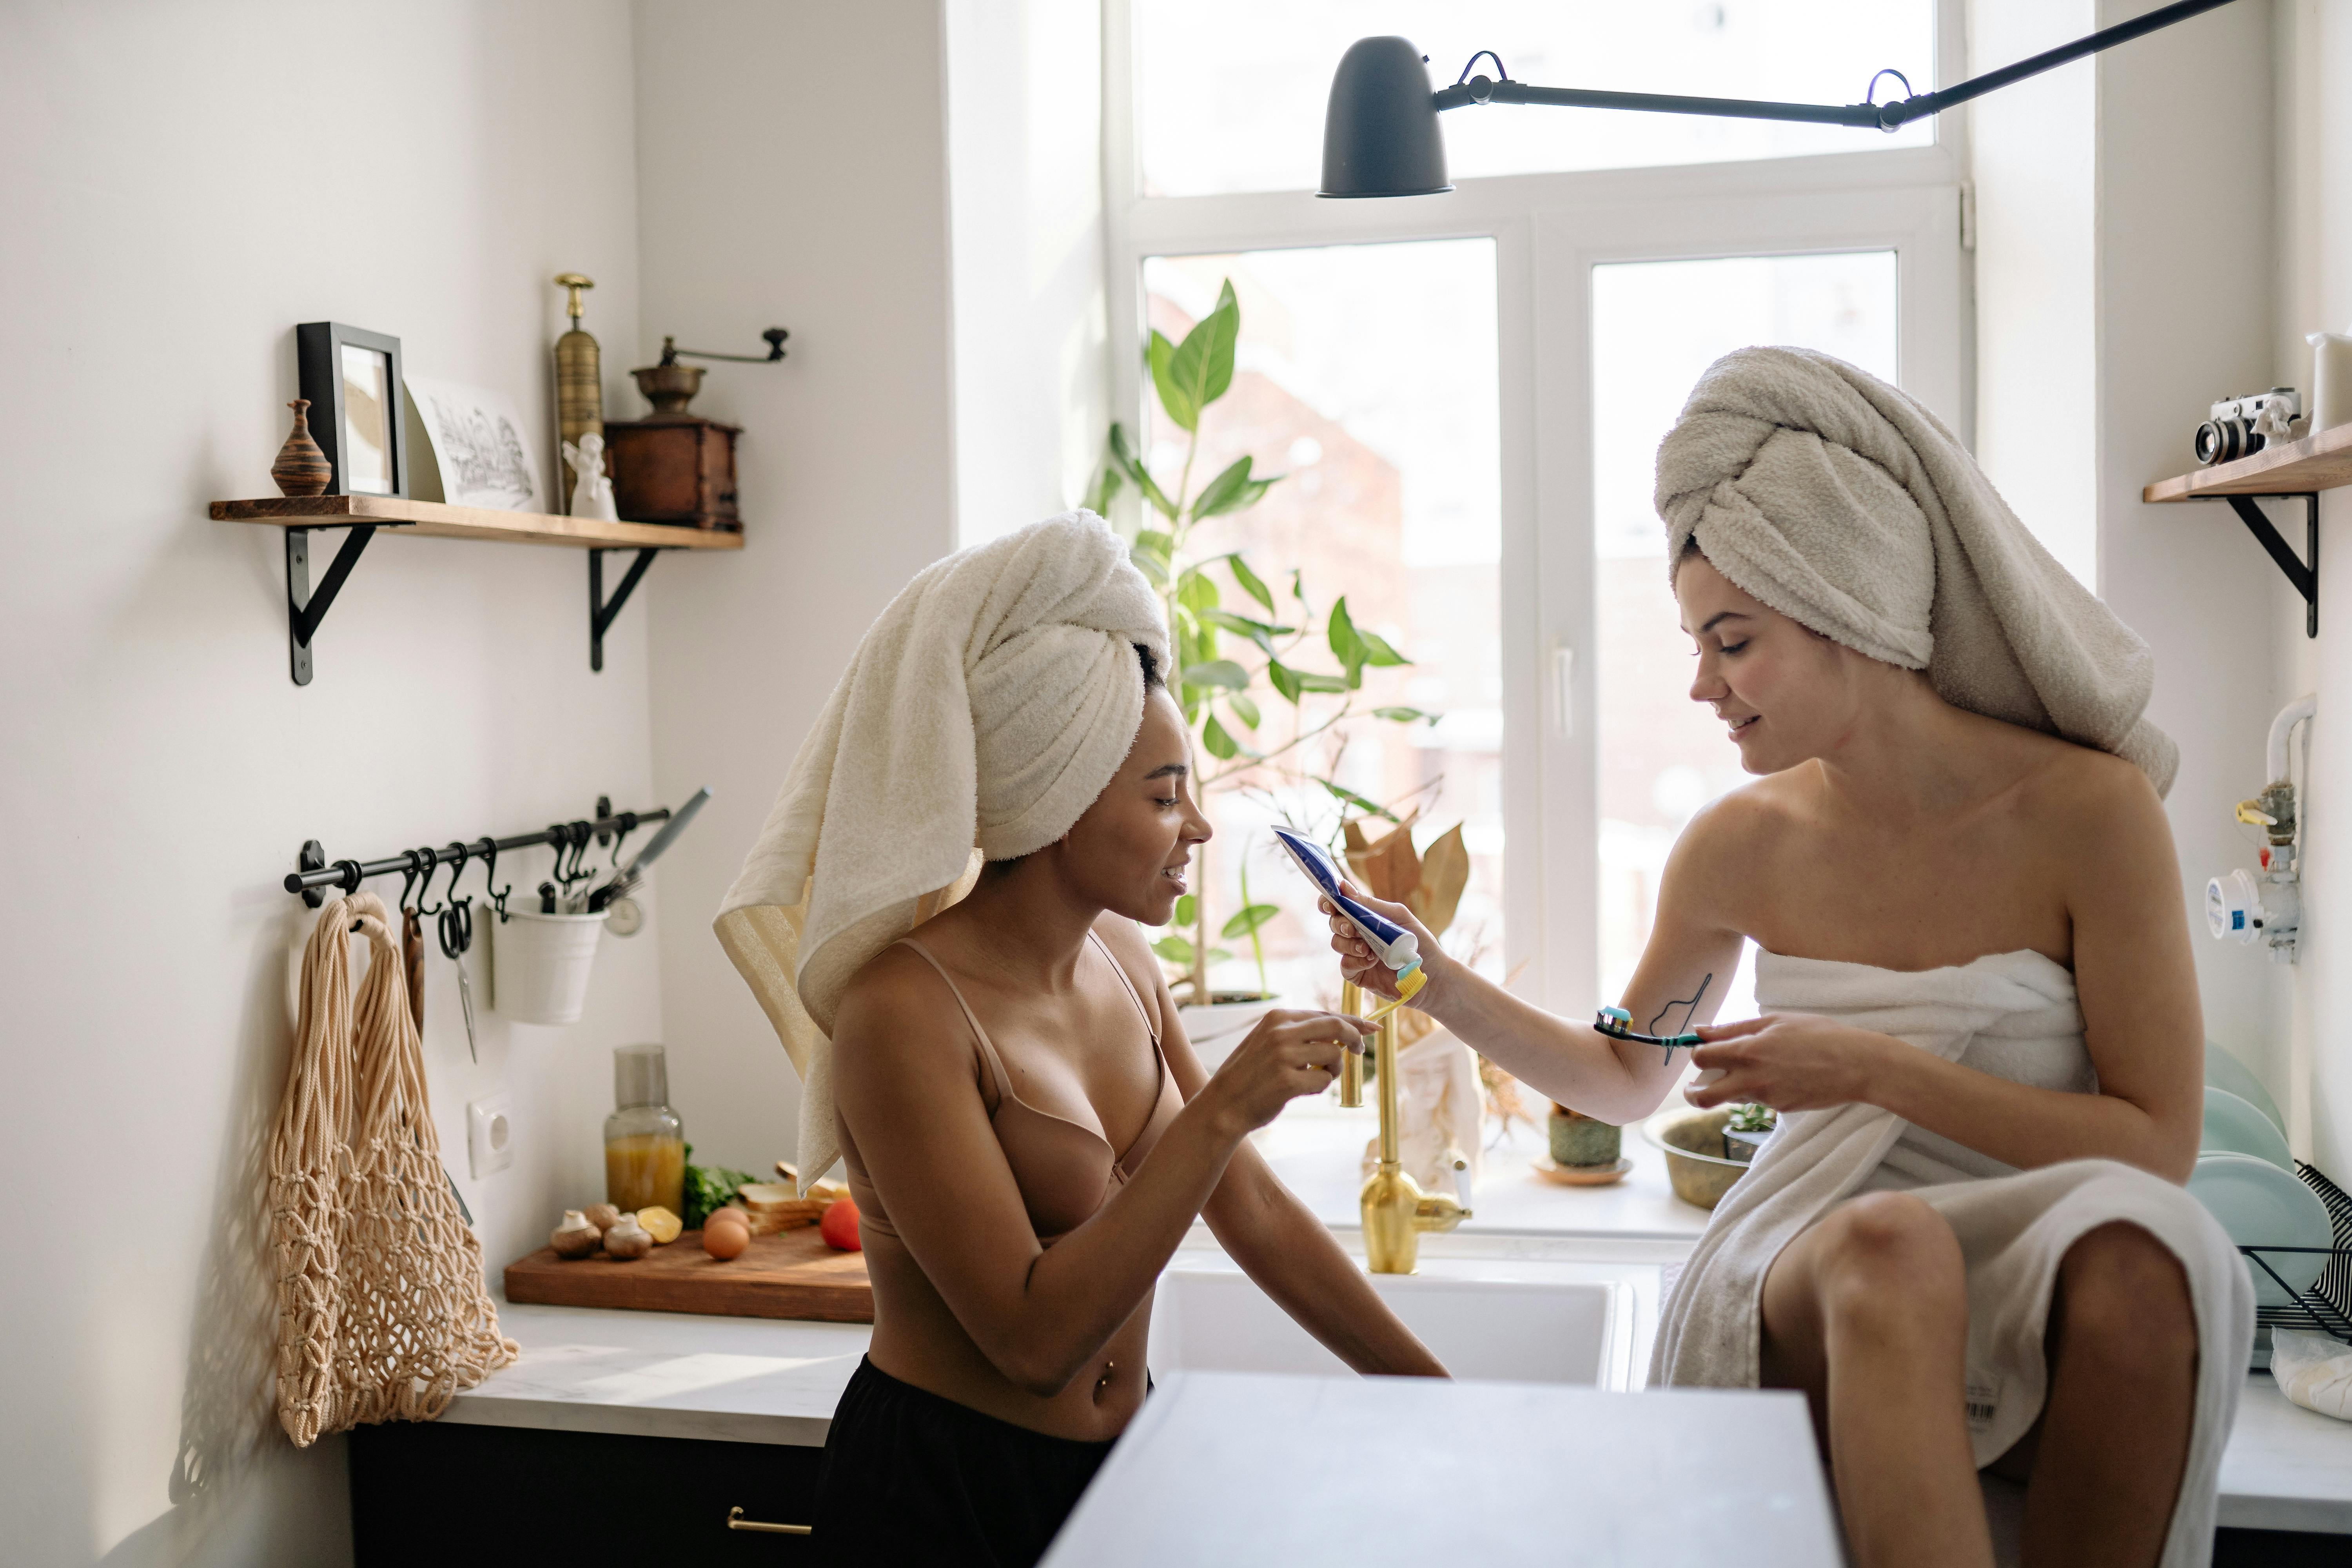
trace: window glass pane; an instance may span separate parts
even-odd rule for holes
[[[1454,0],[1443,6],[1393,0],[1134,0],[1136,127],[1144,194],[1172,195],[1316,187],[1330,77],[1348,46],[1363,36],[1402,34],[1423,49],[1435,84],[1454,82],[1475,50],[1496,50],[1513,78],[1537,85],[1841,104],[1860,101],[1876,70],[1899,68],[1920,92],[1934,87],[1934,0],[1680,0],[1665,5],[1629,5],[1621,0]],[[1528,105],[1483,105],[1441,115],[1454,177],[1714,162],[1924,145],[1934,140],[1931,120],[1895,132]],[[1890,79],[1875,97],[1905,96]]]
[[[1214,780],[1206,799],[1218,836],[1206,849],[1213,942],[1232,953],[1212,971],[1214,988],[1258,989],[1256,957],[1246,936],[1220,938],[1226,918],[1246,902],[1276,904],[1283,912],[1259,929],[1270,989],[1293,1000],[1335,996],[1336,973],[1309,887],[1274,846],[1265,828],[1286,821],[1329,843],[1343,810],[1316,774],[1406,816],[1417,808],[1419,845],[1460,823],[1472,869],[1444,944],[1499,974],[1503,950],[1502,862],[1499,428],[1494,242],[1476,239],[1149,258],[1144,267],[1149,325],[1179,343],[1231,279],[1242,321],[1231,391],[1207,409],[1190,468],[1191,494],[1241,456],[1253,458],[1256,474],[1284,476],[1255,506],[1200,522],[1182,552],[1195,561],[1238,550],[1276,602],[1271,617],[1213,564],[1225,606],[1284,624],[1299,623],[1295,571],[1318,628],[1341,594],[1356,626],[1390,642],[1411,664],[1365,669],[1350,718],[1281,756],[1281,767],[1198,759]],[[1235,738],[1269,754],[1291,740],[1297,712],[1310,729],[1338,709],[1339,698],[1312,696],[1297,710],[1270,687],[1263,657],[1244,638],[1224,635],[1220,653],[1248,666],[1260,726]],[[1189,437],[1151,402],[1145,456],[1160,486],[1172,491],[1185,472]],[[1325,636],[1280,653],[1303,672],[1341,669]],[[1437,720],[1398,722],[1370,715],[1378,706],[1417,710]]]
[[[1893,251],[1606,265],[1592,269],[1593,419],[1600,772],[1600,973],[1604,999],[1620,998],[1652,929],[1659,876],[1673,841],[1700,805],[1747,781],[1721,723],[1688,696],[1695,659],[1667,583],[1664,530],[1653,505],[1654,452],[1700,374],[1718,356],[1749,343],[1785,343],[1826,351],[1890,381],[1897,379],[1896,265]],[[1751,966],[1744,960],[1724,1016],[1753,1013]]]

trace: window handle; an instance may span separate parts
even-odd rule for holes
[[[813,1526],[766,1522],[744,1519],[742,1506],[730,1507],[726,1527],[731,1531],[806,1536],[813,1533]]]
[[[1552,651],[1553,706],[1555,722],[1562,738],[1572,739],[1575,733],[1574,689],[1575,648],[1566,644],[1558,644]]]

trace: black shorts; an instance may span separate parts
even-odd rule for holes
[[[861,1359],[834,1414],[817,1481],[812,1541],[817,1561],[841,1568],[888,1568],[933,1563],[985,1568],[1027,1568],[1042,1555],[1113,1446],[1109,1443],[1062,1438],[1011,1424],[898,1380]]]

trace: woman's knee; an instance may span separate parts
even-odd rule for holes
[[[2177,1258],[2147,1230],[2126,1222],[2114,1222],[2087,1232],[2068,1249],[2061,1264],[2058,1304],[2062,1354],[2086,1354],[2150,1369],[2178,1367],[2195,1354],[2196,1326],[2185,1273]]]
[[[1965,1316],[1965,1268],[1958,1242],[1948,1225],[1927,1205],[1903,1194],[1873,1194],[1847,1202],[1822,1220],[1819,1268],[1822,1307],[1833,1318],[1880,1317],[1911,1319],[1926,1325]]]

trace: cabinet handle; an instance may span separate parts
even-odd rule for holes
[[[813,1533],[813,1526],[767,1522],[743,1519],[743,1508],[737,1506],[730,1508],[726,1527],[731,1531],[807,1536]]]

